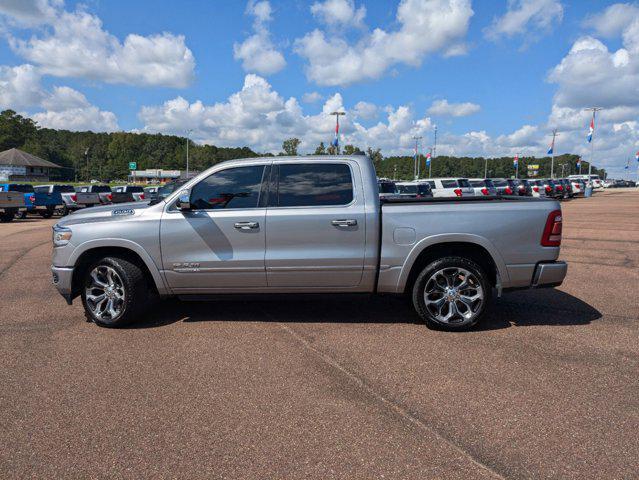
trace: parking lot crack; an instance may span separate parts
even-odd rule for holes
[[[443,442],[476,467],[496,478],[503,479],[507,478],[490,466],[484,463],[468,451],[410,412],[404,407],[375,390],[372,386],[361,377],[344,366],[331,356],[315,347],[302,335],[286,324],[277,321],[278,326],[290,335],[306,349],[311,351],[318,358],[345,377],[352,383],[356,385],[359,389],[389,410],[410,424],[434,436],[439,440]],[[271,317],[266,311],[265,315]]]

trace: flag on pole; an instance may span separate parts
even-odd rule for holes
[[[581,165],[582,160],[581,157],[578,157],[576,164],[576,165],[578,169]]]
[[[593,116],[591,120],[589,131],[587,138],[588,143],[590,143],[592,140],[593,135],[595,126],[594,121],[594,113]]]
[[[635,156],[637,162],[639,162],[639,151],[638,151]]]
[[[334,147],[338,147],[339,143],[339,115],[336,115],[336,123],[334,139],[333,138],[332,144]]]
[[[415,144],[414,149],[414,159],[415,163],[417,161],[418,151],[417,144]]]
[[[627,159],[627,163],[626,164],[625,169],[629,169],[629,165],[630,159]]]
[[[513,162],[513,166],[516,168],[518,167],[518,163],[519,159],[518,155],[515,155]]]
[[[549,148],[547,152],[548,155],[552,155],[554,150],[554,137]]]
[[[428,153],[426,156],[426,165],[427,167],[430,166],[431,162],[431,153]]]

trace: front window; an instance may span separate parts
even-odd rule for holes
[[[256,208],[258,204],[264,170],[264,165],[251,166],[231,168],[214,173],[197,184],[192,188],[190,201],[193,208],[205,210],[212,209],[247,208]]]
[[[318,163],[314,164],[279,164],[279,179],[273,202],[276,206],[284,207],[301,206],[331,206],[348,204],[354,199],[352,177],[350,167],[346,164],[331,164]]]

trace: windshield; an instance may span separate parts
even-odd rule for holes
[[[95,185],[91,187],[91,191],[97,193],[109,193],[111,192],[111,188],[107,185]]]
[[[399,184],[401,185],[397,185],[397,189],[398,193],[403,194],[417,194],[418,190],[417,189],[417,185],[411,184],[407,185],[403,185]]]

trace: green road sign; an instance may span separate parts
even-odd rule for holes
[[[137,163],[135,162],[129,162],[129,169],[132,170],[137,170]]]

